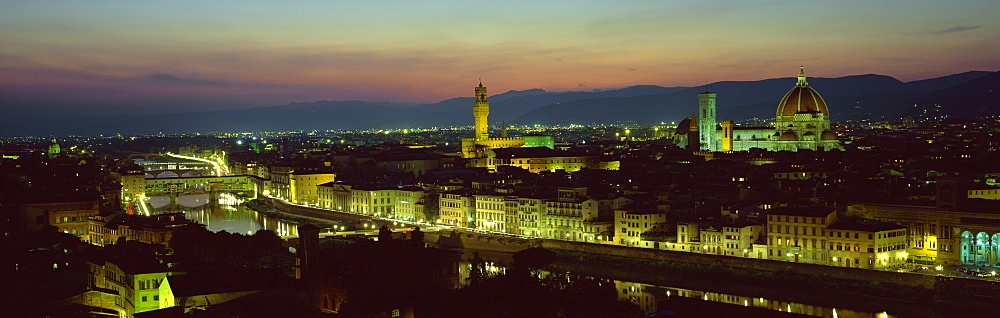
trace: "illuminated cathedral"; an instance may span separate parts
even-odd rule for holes
[[[699,94],[699,106],[696,113],[680,122],[676,129],[673,139],[678,146],[696,150],[719,151],[745,151],[755,147],[771,151],[783,151],[816,150],[821,151],[844,150],[836,135],[831,129],[829,111],[825,102],[818,92],[809,86],[803,67],[800,71],[795,85],[779,102],[773,127],[757,127],[735,126],[732,121],[716,122],[716,93],[706,92]]]

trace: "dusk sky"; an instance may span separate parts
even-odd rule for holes
[[[111,104],[141,107],[244,107],[278,105],[294,101],[351,100],[406,102],[432,102],[470,94],[480,76],[493,93],[536,88],[556,91],[613,88],[639,84],[691,86],[722,80],[751,80],[794,76],[803,63],[810,76],[827,77],[872,73],[888,75],[908,81],[974,70],[997,71],[1000,65],[1000,1],[500,1],[18,1],[0,0],[0,100],[6,108],[29,104]]]

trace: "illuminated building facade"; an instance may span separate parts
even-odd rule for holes
[[[506,212],[505,196],[494,194],[478,194],[474,196],[475,208],[475,228],[499,232],[507,232]]]
[[[722,227],[722,240],[723,255],[733,256],[748,257],[752,256],[753,244],[761,237],[763,230],[763,226],[758,224],[727,224]]]
[[[458,226],[471,226],[476,221],[473,217],[475,214],[475,198],[468,189],[462,189],[439,193],[439,206],[440,220],[436,223]]]
[[[167,246],[174,232],[182,226],[196,223],[186,220],[184,213],[167,213],[151,216],[111,214],[96,215],[88,219],[87,235],[83,237],[83,240],[99,246],[114,244],[121,238],[131,241],[137,241],[145,243]]]
[[[54,158],[59,156],[61,152],[61,148],[59,144],[57,143],[56,139],[52,139],[52,144],[49,145],[48,150],[48,155],[50,159]]]
[[[868,218],[889,222],[906,227],[907,232],[905,252],[911,262],[929,265],[943,265],[947,266],[966,265],[997,266],[1000,262],[1000,212],[1000,202],[970,197],[974,194],[966,189],[963,180],[953,177],[940,177],[937,181],[936,205],[895,204],[889,203],[857,203],[849,207],[850,213]]]
[[[291,196],[291,201],[300,204],[318,204],[318,185],[335,181],[335,174],[330,171],[296,171],[289,174],[289,192]]]
[[[861,203],[851,207],[854,213],[878,220],[895,223],[906,227],[909,231],[905,252],[913,262],[931,265],[983,265],[1000,263],[1000,225],[1000,216],[987,210],[972,208],[949,209],[932,206],[876,203]]]
[[[140,204],[145,203],[146,191],[146,183],[144,170],[140,169],[128,170],[121,173],[121,183],[122,187],[121,192],[121,200],[124,205],[133,202]]]
[[[874,269],[884,269],[905,264],[908,258],[906,227],[894,224],[867,219],[856,219],[847,221],[836,222],[827,228],[828,244],[829,253],[831,258],[829,265],[835,266]]]
[[[614,211],[615,219],[614,241],[626,246],[637,246],[644,247],[659,248],[660,242],[649,240],[644,240],[642,234],[658,230],[666,232],[664,227],[667,225],[667,217],[666,213],[654,210],[619,209]]]
[[[99,214],[99,201],[95,200],[85,200],[83,201],[51,202],[25,204],[21,206],[22,219],[24,228],[32,232],[36,232],[46,225],[51,225],[56,227],[58,231],[83,237],[87,234],[88,224],[88,218]]]
[[[135,312],[139,313],[161,309],[161,300],[167,292],[160,287],[166,279],[173,272],[137,272],[132,275],[134,290],[134,300]]]
[[[768,259],[786,261],[827,265],[829,257],[826,247],[828,242],[827,231],[827,226],[836,221],[836,214],[833,208],[817,207],[781,207],[770,210],[767,217],[768,253]]]
[[[543,210],[544,212],[544,204],[542,199],[538,198],[533,198],[521,197],[517,199],[517,213],[518,231],[514,234],[519,234],[533,236],[542,236],[543,228],[542,222],[544,219]]]
[[[86,262],[89,282],[91,286],[86,292],[76,295],[68,299],[71,302],[88,306],[113,310],[120,317],[132,317],[135,312],[133,276],[124,271],[118,264],[105,260],[94,260]]]

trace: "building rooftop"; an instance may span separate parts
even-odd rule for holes
[[[574,152],[554,150],[546,147],[523,147],[519,148],[503,148],[493,149],[493,151],[496,155],[495,157],[500,159],[519,158],[536,158],[559,157],[568,157],[589,156],[587,155]]]
[[[770,215],[804,216],[807,217],[825,217],[834,212],[835,209],[831,207],[817,206],[811,206],[807,207],[780,207],[769,210],[766,212]]]
[[[858,218],[856,219],[852,219],[836,222],[827,227],[827,229],[836,230],[848,230],[868,232],[878,232],[895,230],[906,229],[906,227],[901,225],[869,219]]]

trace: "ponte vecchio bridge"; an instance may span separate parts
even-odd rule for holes
[[[221,174],[217,165],[205,160],[200,160],[180,158],[176,156],[161,154],[136,154],[129,157],[144,169],[146,179],[176,178],[191,177],[218,176]]]

